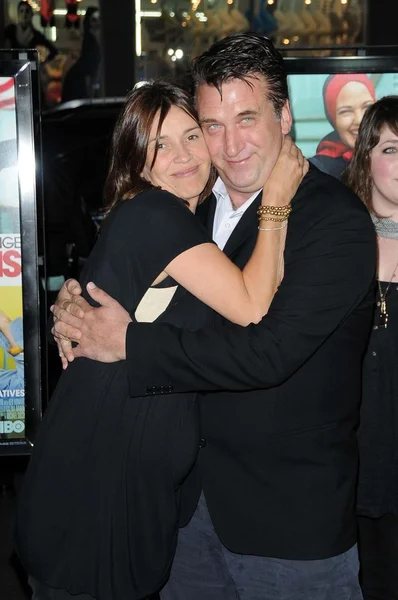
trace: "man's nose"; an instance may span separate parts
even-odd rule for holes
[[[239,134],[235,128],[231,128],[226,130],[225,135],[225,152],[227,156],[232,157],[236,157],[242,150],[244,145],[241,139]]]

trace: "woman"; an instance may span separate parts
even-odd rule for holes
[[[33,27],[33,10],[31,6],[27,1],[21,0],[18,5],[17,10],[18,20],[17,24],[11,24],[6,27],[4,32],[5,40],[5,46],[9,48],[18,49],[22,49],[44,47],[47,52],[44,62],[49,62],[58,54],[58,50],[46,37]]]
[[[88,7],[83,22],[83,39],[81,53],[75,64],[69,70],[65,76],[62,89],[62,102],[78,99],[91,98],[95,96],[99,96],[101,52],[100,45],[100,14],[97,7]]]
[[[398,578],[396,565],[398,557],[398,350],[398,96],[389,96],[381,99],[367,110],[360,126],[355,153],[348,172],[349,184],[369,208],[376,229],[378,245],[378,269],[377,298],[374,309],[374,323],[364,364],[363,385],[363,398],[359,436],[360,465],[358,495],[359,533],[359,548],[363,591],[365,600],[398,600]]]
[[[334,130],[322,139],[317,147],[316,156],[310,159],[313,164],[323,171],[340,179],[348,165],[352,157],[360,123],[366,109],[375,102],[375,90],[372,81],[364,74],[337,74],[328,76],[324,84],[323,95],[325,115],[332,126]]]
[[[178,526],[178,488],[195,461],[199,442],[195,395],[167,395],[166,399],[153,397],[129,398],[127,369],[124,361],[111,365],[83,359],[74,361],[64,372],[44,418],[19,501],[17,525],[17,546],[22,562],[34,580],[35,600],[68,598],[71,593],[78,600],[133,600],[147,597],[166,582],[174,553]],[[193,214],[200,198],[207,195],[211,186],[210,158],[190,97],[182,89],[160,82],[139,86],[129,97],[114,131],[111,165],[105,190],[111,210],[99,239],[82,273],[82,286],[93,279],[116,298],[135,318],[147,320],[158,318],[176,325],[195,328],[205,324],[210,315],[204,303],[194,315],[175,310],[176,283],[228,318],[243,325],[259,320],[268,308],[281,277],[284,239],[290,208],[283,206],[292,198],[308,166],[290,140],[285,140],[280,159],[263,192],[263,205],[259,210],[259,237],[252,257],[242,274],[211,241],[208,234]]]

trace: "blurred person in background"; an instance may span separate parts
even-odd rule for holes
[[[337,74],[328,76],[323,87],[323,97],[325,114],[329,122],[333,126],[333,131],[324,137],[317,146],[316,155],[309,160],[321,170],[340,179],[352,158],[353,151],[358,133],[358,129],[365,111],[376,100],[373,82],[364,74]]]
[[[367,110],[360,126],[355,153],[348,170],[348,184],[357,193],[369,209],[376,229],[378,245],[378,268],[377,297],[374,307],[374,323],[364,364],[363,379],[363,395],[360,424],[358,435],[359,441],[360,462],[357,506],[359,526],[359,550],[364,600],[398,600],[398,594],[398,348],[398,109],[398,96],[389,96],[381,99]]]
[[[21,49],[37,48],[40,52],[44,47],[44,56],[41,51],[41,56],[43,56],[43,62],[49,62],[58,54],[58,50],[53,43],[49,40],[41,33],[33,27],[33,10],[29,2],[22,0],[18,3],[17,13],[18,19],[16,24],[11,24],[6,27],[4,32],[5,40],[5,44],[6,48]]]
[[[83,22],[83,39],[81,53],[75,64],[67,72],[64,79],[62,93],[62,101],[64,102],[75,99],[80,99],[96,97],[100,96],[100,68],[101,58],[100,35],[101,24],[100,23],[100,13],[97,7],[88,7]]]

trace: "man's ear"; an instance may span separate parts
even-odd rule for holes
[[[281,126],[282,134],[285,135],[289,134],[292,127],[292,122],[293,122],[290,105],[290,102],[287,100],[284,105],[282,109],[280,121],[281,122]]]

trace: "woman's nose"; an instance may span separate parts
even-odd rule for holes
[[[181,144],[176,148],[174,160],[178,162],[187,162],[191,159],[192,155],[189,149],[183,144]]]

